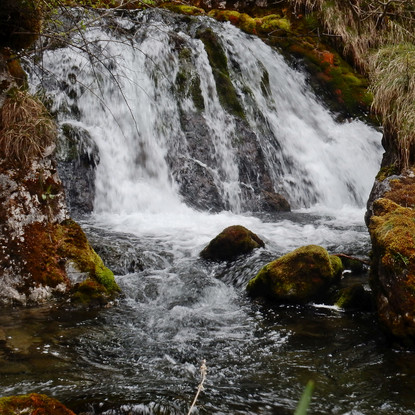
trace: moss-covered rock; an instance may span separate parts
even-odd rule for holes
[[[411,208],[401,206],[388,198],[379,198],[373,204],[373,213],[370,219],[369,229],[373,248],[370,278],[372,290],[374,291],[379,320],[388,333],[406,343],[415,344],[415,242],[414,238],[415,232],[415,211]]]
[[[254,278],[250,280],[247,286],[247,291],[250,296],[255,297],[264,297],[275,302],[304,303],[314,300],[318,300],[324,297],[329,287],[341,276],[342,268],[341,260],[336,256],[331,256],[324,248],[314,245],[309,245],[297,249],[264,266]]]
[[[38,304],[54,298],[67,298],[71,296],[77,301],[81,298],[76,295],[81,283],[86,280],[94,280],[99,296],[99,303],[106,303],[115,296],[119,290],[111,271],[105,267],[101,259],[90,246],[86,237],[80,226],[70,219],[66,207],[63,188],[56,171],[56,167],[50,156],[33,161],[23,168],[10,164],[7,159],[0,162],[0,221],[3,225],[0,229],[0,304]],[[93,294],[89,300],[84,294],[81,299],[87,304],[96,303],[97,295]]]
[[[204,248],[200,254],[202,258],[218,261],[234,260],[237,256],[250,253],[253,250],[260,247],[264,247],[264,242],[255,234],[243,226],[235,225],[225,229],[218,235]]]
[[[208,29],[202,29],[197,32],[197,37],[203,42],[212,70],[220,103],[225,110],[236,116],[244,119],[245,115],[242,107],[240,103],[234,86],[231,81],[228,69],[227,57],[220,43],[215,34],[211,29],[207,28]]]
[[[34,394],[6,397],[0,398],[0,415],[14,415],[18,414],[37,415],[75,415],[75,413],[56,400],[45,395],[33,393]]]

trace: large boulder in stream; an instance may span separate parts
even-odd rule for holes
[[[395,166],[385,165],[378,174],[367,205],[366,219],[369,229],[372,245],[370,276],[370,283],[373,293],[379,321],[387,335],[405,345],[413,346],[415,342],[415,258],[415,170],[409,170],[397,176]]]
[[[240,225],[234,225],[225,229],[218,235],[202,250],[200,254],[202,258],[217,261],[223,261],[232,260],[241,255],[250,253],[254,249],[265,246],[263,241],[255,234],[246,228]]]
[[[415,212],[413,208],[403,207],[387,198],[380,198],[373,203],[373,214],[371,218],[369,227],[373,248],[371,272],[371,285],[374,293],[379,319],[386,332],[399,339],[406,344],[415,344],[415,236]]]
[[[32,393],[33,394],[6,397],[0,398],[0,413],[3,415],[27,414],[40,415],[75,415],[75,413],[63,405],[62,403],[55,399],[42,394]]]
[[[263,297],[278,303],[306,303],[310,301],[319,300],[325,296],[329,287],[340,278],[343,267],[340,258],[329,254],[326,249],[316,245],[308,245],[297,249],[264,266],[254,278],[250,280],[247,286],[247,291],[250,296],[255,297]]]

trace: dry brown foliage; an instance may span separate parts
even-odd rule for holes
[[[0,151],[3,157],[8,160],[14,162],[18,161],[23,164],[27,164],[35,158],[44,156],[46,149],[54,144],[57,132],[55,123],[48,113],[42,103],[24,91],[18,90],[14,90],[5,101],[3,106],[0,111]]]

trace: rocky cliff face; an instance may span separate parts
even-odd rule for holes
[[[112,272],[103,265],[102,261],[90,246],[81,228],[70,219],[66,205],[64,191],[58,175],[53,157],[55,131],[52,120],[45,115],[46,111],[40,102],[36,101],[20,88],[9,68],[6,54],[0,61],[2,87],[0,104],[0,152],[2,156],[0,169],[0,305],[21,304],[37,304],[58,297],[70,298],[88,304],[92,302],[105,303],[115,295],[118,291]]]

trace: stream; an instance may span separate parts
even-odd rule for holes
[[[347,253],[367,260],[371,247],[364,219],[365,205],[382,157],[381,132],[359,120],[337,121],[308,87],[307,74],[290,67],[275,49],[231,26],[204,17],[186,18],[169,13],[152,10],[111,17],[107,26],[97,23],[71,39],[72,45],[87,39],[98,61],[69,46],[44,51],[41,69],[32,70],[30,80],[33,91],[45,90],[60,124],[83,132],[78,148],[98,161],[93,173],[94,211],[78,213],[77,218],[95,248],[114,271],[123,295],[110,307],[102,310],[75,310],[65,307],[13,308],[0,315],[0,390],[2,396],[37,392],[56,397],[76,413],[85,415],[186,414],[196,393],[202,360],[206,359],[207,377],[194,414],[293,414],[307,381],[313,380],[316,386],[308,414],[377,415],[414,414],[415,355],[387,344],[372,312],[346,311],[326,304],[272,305],[247,298],[245,285],[266,263],[302,245],[318,244],[332,253]],[[199,253],[214,236],[232,224],[242,224],[262,238],[266,246],[231,263],[214,263],[200,259]],[[222,108],[212,68],[199,32],[213,30],[227,58],[229,74],[244,112],[243,124]],[[263,183],[289,200],[292,212],[265,212],[258,209]],[[247,136],[255,141],[255,158],[261,165],[260,173],[245,159]],[[368,288],[368,274],[344,277],[341,284],[362,283]],[[198,107],[188,85],[196,83],[204,104]],[[179,71],[187,73],[187,94],[178,87]]]

